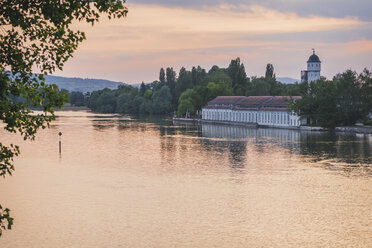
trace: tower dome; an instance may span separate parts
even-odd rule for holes
[[[315,50],[313,50],[313,53],[309,58],[307,62],[308,63],[321,63],[320,59],[319,58],[315,53]]]
[[[321,76],[320,77],[321,67],[321,62],[319,58],[315,53],[315,51],[316,50],[312,49],[313,53],[309,58],[307,62],[307,70],[301,72],[301,82],[310,82],[319,80]]]

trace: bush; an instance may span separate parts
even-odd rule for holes
[[[364,120],[363,123],[365,125],[372,126],[372,119],[370,118],[368,118]]]

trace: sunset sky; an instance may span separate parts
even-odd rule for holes
[[[100,78],[130,83],[151,82],[157,79],[160,67],[173,67],[177,72],[183,66],[190,70],[193,65],[199,65],[208,70],[213,65],[227,67],[231,59],[240,57],[245,66],[248,77],[264,75],[266,63],[273,63],[277,77],[285,77],[300,78],[300,71],[306,68],[306,62],[314,47],[322,62],[322,74],[328,78],[349,68],[360,71],[365,67],[372,69],[372,0],[366,0],[245,0],[224,1],[220,0],[192,0],[186,1],[164,0],[157,1],[147,0],[133,1],[125,3],[129,10],[127,18],[118,20],[108,20],[104,18],[93,27],[85,24],[75,23],[76,28],[87,32],[87,40],[83,42],[74,56],[65,66],[63,71],[59,71],[54,74],[69,77]]]

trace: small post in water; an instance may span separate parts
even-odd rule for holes
[[[59,154],[61,154],[61,140],[62,132],[60,132],[58,133],[59,137]]]

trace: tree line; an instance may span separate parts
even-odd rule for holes
[[[261,77],[247,77],[244,65],[239,58],[232,60],[227,68],[220,68],[215,65],[208,71],[198,66],[194,66],[190,71],[183,67],[179,71],[178,76],[173,67],[161,68],[159,72],[159,79],[149,84],[142,83],[139,88],[126,85],[121,85],[116,90],[105,89],[92,92],[88,100],[86,100],[86,106],[95,112],[110,113],[133,114],[168,114],[176,112],[179,116],[188,113],[194,116],[207,102],[220,95],[294,95],[298,94],[297,87],[293,84],[282,84],[275,79],[274,68],[272,64],[268,64],[266,68],[265,76]]]
[[[303,99],[292,102],[290,109],[294,111],[302,117],[307,119],[310,124],[329,128],[333,128],[337,126],[349,126],[354,125],[357,121],[372,126],[372,79],[371,72],[367,69],[365,69],[359,74],[352,70],[348,70],[335,76],[332,80],[327,80],[323,78],[314,82],[305,82],[297,84],[297,88]]]
[[[142,83],[139,88],[121,84],[116,90],[105,89],[86,94],[75,92],[70,93],[70,105],[81,106],[85,105],[95,112],[129,114],[166,114],[175,113],[179,116],[190,115],[197,115],[206,103],[218,96],[234,96],[238,95],[251,96],[261,96],[270,95],[275,96],[286,95],[290,96],[299,95],[302,99],[291,103],[290,109],[302,117],[308,119],[308,124],[332,128],[338,126],[353,125],[358,121],[372,126],[372,121],[369,115],[372,111],[372,92],[371,73],[367,68],[360,74],[350,70],[338,74],[330,81],[322,77],[319,81],[290,84],[284,84],[277,81],[272,63],[266,66],[265,76],[259,77],[247,77],[243,63],[238,58],[231,61],[227,68],[220,68],[215,65],[208,72],[199,66],[193,68],[189,71],[182,67],[177,75],[173,68],[169,67],[165,69],[161,68],[159,74],[159,79],[149,84]]]

